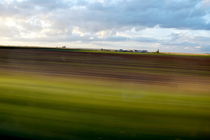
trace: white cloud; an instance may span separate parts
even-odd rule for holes
[[[109,46],[114,48],[127,47],[140,48],[145,47],[149,49],[158,47],[166,51],[179,51],[194,50],[184,48],[196,48],[196,51],[210,51],[210,43],[209,39],[210,35],[210,9],[209,0],[160,0],[147,0],[149,1],[140,0],[57,0],[0,0],[0,38],[2,42],[13,43],[32,44],[46,44],[54,46],[64,43],[68,44],[70,42],[76,46],[89,46],[99,47],[101,46],[109,48]],[[203,46],[199,48],[198,46]]]

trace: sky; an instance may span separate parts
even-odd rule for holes
[[[73,48],[96,48],[119,49],[145,49],[151,51],[155,51],[159,49],[164,52],[177,52],[200,53],[210,53],[210,0],[0,0],[0,45],[15,45],[38,46],[43,46],[56,47],[65,46]]]

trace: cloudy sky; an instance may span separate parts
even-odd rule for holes
[[[159,49],[166,52],[178,52],[201,53],[210,53],[210,0],[0,0],[0,44],[5,45],[21,45],[44,46],[60,46],[64,45],[72,47],[94,48],[131,49],[140,49],[155,50]]]

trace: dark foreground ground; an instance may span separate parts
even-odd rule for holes
[[[0,137],[4,139],[27,139],[38,140],[42,139],[99,140],[130,140],[151,139],[170,140],[193,139],[210,139],[210,57],[206,56],[184,56],[153,54],[128,54],[85,52],[61,49],[10,48],[2,47],[0,50]]]
[[[107,78],[111,78],[115,79],[137,81],[142,82],[164,82],[162,83],[172,82],[175,80],[186,80],[186,78],[199,78],[209,78],[210,74],[210,57],[206,56],[183,56],[169,55],[141,54],[137,55],[127,54],[98,53],[88,52],[74,52],[70,50],[60,49],[38,49],[30,48],[32,49],[22,48],[0,48],[0,61],[1,69],[17,71],[44,73],[47,74],[68,76],[69,75],[87,76]]]

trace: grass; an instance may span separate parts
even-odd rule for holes
[[[175,53],[159,52],[161,53],[153,52],[149,52],[145,53],[139,52],[122,52],[113,50],[107,51],[109,50],[105,50],[89,49],[78,49],[66,48],[64,49],[60,48],[56,48],[53,50],[62,51],[77,52],[84,52],[97,53],[112,54],[122,54],[137,55],[151,55],[166,56],[189,56],[194,57],[192,56],[199,57],[197,56],[202,57],[210,57],[210,54],[202,54],[186,53]]]
[[[209,90],[188,90],[182,89],[176,90],[172,87],[167,88],[153,85],[145,85],[134,83],[95,79],[73,78],[63,78],[42,76],[12,75],[0,75],[0,136],[15,139],[58,139],[95,140],[99,139],[106,140],[128,140],[151,139],[210,139],[210,95]]]
[[[93,49],[77,48],[61,48],[55,47],[57,48],[52,47],[48,47],[34,46],[6,46],[0,45],[0,48],[4,48],[17,49],[36,49],[56,51],[67,52],[83,52],[96,53],[113,54],[120,54],[137,55],[150,55],[167,56],[189,56],[193,57],[191,56],[199,57],[197,56],[202,57],[210,57],[210,54],[202,54],[180,53],[176,53],[160,52],[161,53],[151,52],[144,53],[138,52],[121,52],[113,50],[109,50],[111,51],[104,49],[106,50]]]
[[[171,53],[159,52],[161,53],[151,52],[144,53],[138,52],[123,52],[109,51],[93,50],[85,50],[81,49],[79,50],[75,50],[76,53],[76,51],[79,52],[87,52],[98,53],[113,54],[124,54],[139,55],[150,55],[165,56],[189,56],[194,57],[192,56],[199,57],[197,56],[202,57],[210,57],[210,55],[208,54],[195,54],[191,53],[193,54],[189,53]]]

